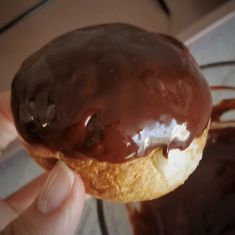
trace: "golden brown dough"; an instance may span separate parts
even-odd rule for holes
[[[199,164],[206,140],[212,107],[210,90],[198,66],[185,46],[177,40],[169,36],[146,31],[137,27],[125,24],[115,23],[87,27],[69,32],[50,42],[28,58],[24,62],[13,80],[12,87],[11,105],[16,128],[29,152],[42,167],[50,169],[57,160],[62,160],[79,174],[85,182],[86,192],[99,198],[120,202],[140,201],[157,198],[173,190],[183,183]]]
[[[29,153],[43,168],[48,169],[52,168],[56,161],[60,159],[81,176],[85,184],[86,192],[99,198],[119,202],[127,202],[149,200],[158,198],[172,191],[185,182],[189,176],[195,169],[198,165],[201,159],[203,150],[206,143],[209,125],[200,138],[195,138],[189,147],[183,151],[177,150],[171,150],[167,159],[162,153],[162,149],[157,149],[153,151],[147,156],[119,164],[98,161],[93,159],[86,158],[82,160],[67,157],[59,152],[53,152],[49,149],[41,146],[40,147],[29,145],[25,143],[26,148],[28,149]]]

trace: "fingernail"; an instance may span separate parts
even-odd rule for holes
[[[71,190],[75,179],[74,175],[70,169],[61,161],[58,161],[50,173],[46,181],[38,198],[37,205],[39,211],[44,214],[49,213],[57,209],[63,202],[70,193]]]

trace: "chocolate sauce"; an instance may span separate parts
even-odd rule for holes
[[[227,100],[223,100],[220,104],[214,106],[212,113],[212,119],[215,121],[220,121],[220,119],[223,113],[232,109],[235,107],[235,99],[225,99]]]
[[[204,151],[203,157],[198,168],[183,185],[173,192],[159,199],[141,203],[141,207],[140,211],[136,210],[131,211],[131,218],[133,223],[135,235],[226,235],[235,235],[235,127],[220,128],[225,124],[220,121],[220,116],[227,111],[235,108],[235,100],[231,101],[223,101],[214,107],[212,119],[212,124],[219,121],[220,127],[214,128],[209,131],[209,135],[208,142]]]
[[[235,90],[235,86],[210,86],[210,89],[213,90]]]
[[[208,86],[195,62],[184,45],[171,37],[148,32],[133,26],[122,24],[108,24],[84,28],[68,33],[56,39],[45,46],[24,62],[14,79],[12,86],[12,108],[17,129],[23,138],[30,144],[43,145],[72,157],[77,158],[85,156],[99,160],[118,163],[145,155],[158,146],[162,146],[166,152],[172,148],[185,149],[195,137],[200,136],[207,125],[211,112],[211,98]]]

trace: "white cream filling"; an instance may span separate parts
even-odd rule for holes
[[[190,146],[186,149],[182,151],[178,149],[173,149],[169,151],[168,158],[167,158],[162,155],[158,155],[154,163],[156,167],[161,174],[166,183],[171,187],[175,187],[175,185],[178,185],[183,183],[196,168],[198,165],[202,157],[202,150],[197,142],[192,142]]]

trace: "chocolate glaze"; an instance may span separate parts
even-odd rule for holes
[[[85,28],[68,33],[52,41],[26,60],[15,77],[12,86],[12,108],[17,129],[27,143],[44,145],[54,150],[58,150],[71,157],[79,157],[86,156],[103,161],[114,162],[121,162],[145,155],[158,146],[164,147],[165,152],[172,148],[185,149],[192,141],[196,137],[200,136],[207,125],[211,112],[211,97],[207,84],[194,61],[185,46],[171,37],[148,32],[133,26],[122,24],[109,24]]]
[[[203,158],[198,168],[186,182],[185,184],[173,192],[159,199],[141,203],[141,207],[140,211],[135,210],[131,211],[131,217],[134,227],[134,235],[144,235],[148,234],[155,235],[235,235],[235,127],[220,128],[217,124],[218,129],[211,129],[209,132],[209,137],[207,145],[204,152]],[[223,101],[219,104],[215,106],[214,111],[217,115],[212,116],[212,123],[218,121],[223,113],[227,111],[235,108],[235,99],[233,103],[229,102],[229,110],[227,101]],[[219,123],[223,126],[222,122]]]
[[[210,86],[210,89],[213,90],[235,90],[235,87],[233,86],[227,86],[223,85],[225,86]]]
[[[220,104],[214,106],[212,113],[212,119],[215,121],[220,121],[221,119],[222,114],[234,108],[235,106],[235,99],[225,99],[227,100],[223,100]]]

